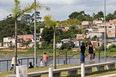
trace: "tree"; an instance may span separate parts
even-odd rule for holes
[[[29,14],[24,14],[23,16],[22,14],[21,21],[23,22],[29,25],[30,25],[31,19],[31,15]]]
[[[18,0],[14,0],[15,5],[13,9],[12,7],[12,17],[14,18],[15,22],[15,60],[14,69],[14,73],[16,73],[16,69],[17,59],[17,24],[18,26],[17,22],[19,21],[17,21],[19,17],[21,17],[24,13],[29,12],[30,12],[35,9],[35,3],[32,3],[30,6],[28,3],[28,6],[24,7],[25,8],[21,10],[20,3],[20,1]],[[36,8],[39,9],[43,8],[43,7],[47,9],[48,11],[49,9],[49,8],[41,5],[38,1],[36,4]]]
[[[40,12],[36,11],[36,21],[39,19],[41,19],[40,14]],[[32,20],[31,24],[34,23],[34,12],[31,17],[31,22]]]
[[[54,19],[53,19],[51,15],[46,15],[44,18],[45,25],[49,28],[50,27],[52,27],[54,31],[53,34],[53,65],[55,70],[56,68],[56,23]]]
[[[106,16],[106,19],[107,21],[112,20],[114,19],[114,15],[110,13]]]
[[[102,11],[98,12],[97,14],[95,14],[93,18],[96,19],[103,18],[104,16],[103,12]]]
[[[26,48],[30,46],[28,45],[32,42],[29,41],[27,41],[22,44],[25,46],[26,46]]]
[[[43,39],[49,43],[51,43],[51,41],[53,38],[53,33],[54,31],[52,27],[48,28],[49,27],[45,27],[43,30],[42,34],[41,35]]]
[[[79,14],[78,12],[73,12],[73,13],[69,15],[70,20],[71,19],[75,19]]]
[[[114,17],[115,20],[116,18],[116,9],[113,13]]]

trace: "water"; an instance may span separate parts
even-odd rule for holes
[[[0,56],[0,60],[6,60],[10,60],[10,61],[8,61],[8,69],[7,68],[7,61],[0,62],[0,72],[4,72],[8,70],[8,71],[10,70],[11,66],[11,60],[12,58],[14,56]],[[80,60],[79,57],[74,57],[72,58],[67,60],[67,64],[80,64]],[[60,64],[61,65],[65,63],[63,62],[65,59],[65,57],[58,57],[56,60],[56,64]],[[33,64],[33,59],[28,59],[30,60],[25,59],[23,60],[22,61],[22,65],[27,65],[28,67],[29,62],[32,62]],[[18,59],[29,58],[33,58],[33,56],[18,56]],[[37,60],[37,66],[40,66],[40,61],[41,57],[38,57]],[[116,58],[107,58],[107,61],[116,61]],[[86,64],[89,64],[89,58],[87,57],[85,58]],[[52,65],[53,64],[53,60],[52,60],[48,62],[48,65]],[[102,56],[100,59],[100,62],[104,62],[104,58]],[[98,63],[99,61],[99,59],[97,58],[95,58],[95,63]],[[50,58],[52,58],[51,56]],[[21,65],[20,63],[19,65]]]

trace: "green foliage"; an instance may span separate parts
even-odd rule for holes
[[[62,44],[61,49],[61,50],[68,49],[69,50],[74,47],[74,43],[70,42]]]
[[[50,15],[46,15],[44,18],[45,25],[49,28],[52,27],[54,29],[55,29],[56,23],[52,16]]]
[[[95,41],[96,39],[97,41],[97,36],[96,35],[91,39]]]
[[[102,11],[98,12],[97,14],[95,14],[93,18],[96,19],[103,18],[104,16]]]
[[[69,16],[70,19],[76,19],[80,21],[91,21],[92,19],[92,18],[89,14],[85,14],[85,12],[83,11],[79,11],[81,12],[74,12],[71,14]]]
[[[52,27],[48,28],[46,26],[43,30],[42,34],[41,35],[43,39],[49,43],[50,43],[53,38],[53,32],[54,32]]]
[[[46,49],[50,49],[53,48],[53,44],[52,43],[48,43],[47,41],[43,42],[42,43],[42,48]]]
[[[106,19],[107,21],[112,20],[114,19],[114,15],[110,13],[106,16]]]
[[[75,19],[66,19],[68,20],[62,21],[58,24],[61,26],[68,26],[75,25],[75,26],[80,24],[81,22],[79,20]]]
[[[103,51],[104,51],[104,43],[100,46],[100,50]]]
[[[116,52],[116,48],[113,48],[108,51],[112,52]]]
[[[116,48],[116,45],[114,44],[110,45],[108,48],[108,50],[111,50],[112,48]]]
[[[25,41],[27,42],[21,43],[25,46],[27,47],[25,48],[30,47],[28,45],[32,42],[28,41]]]

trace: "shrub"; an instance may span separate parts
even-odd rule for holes
[[[116,48],[113,48],[108,51],[112,52],[116,52]]]
[[[116,45],[114,44],[113,44],[109,46],[108,50],[111,50],[112,48],[116,48]]]

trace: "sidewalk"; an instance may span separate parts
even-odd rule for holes
[[[116,77],[116,74],[110,74],[110,75],[98,76],[99,77]]]

